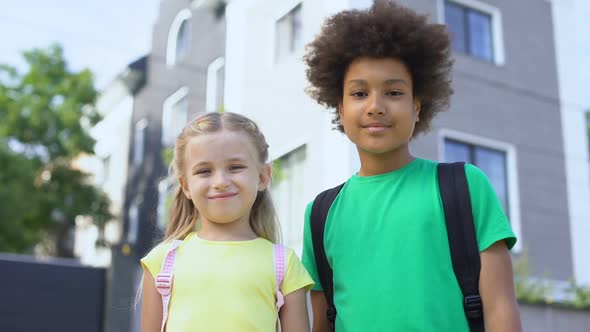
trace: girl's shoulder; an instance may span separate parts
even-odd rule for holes
[[[274,243],[268,240],[261,238],[259,238],[259,243],[263,246],[265,247],[265,252],[267,252],[267,250],[272,250],[274,255],[275,250],[280,250],[281,248],[284,253],[285,261],[288,263],[294,256],[297,257],[297,254],[296,254],[294,249],[283,244],[278,243]]]
[[[162,242],[157,245],[146,254],[140,261],[143,267],[149,271],[154,277],[160,270],[165,257],[171,248],[175,240],[171,240]],[[195,233],[190,233],[182,242],[186,242],[192,239]]]

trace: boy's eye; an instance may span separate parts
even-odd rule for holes
[[[355,91],[350,94],[350,95],[354,97],[364,97],[368,95],[366,92],[362,91]]]
[[[235,164],[237,165],[232,165],[228,168],[232,171],[238,170],[246,168],[246,166],[242,165]]]

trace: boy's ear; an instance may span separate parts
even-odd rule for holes
[[[264,164],[260,170],[259,173],[259,180],[258,191],[262,191],[266,189],[267,189],[270,184],[272,176],[272,168],[270,164]]]
[[[191,199],[190,194],[190,193],[187,182],[186,181],[184,178],[178,178],[179,182],[181,186],[181,188],[184,194],[189,200]]]
[[[418,98],[414,98],[413,107],[414,105],[414,110],[416,117],[416,122],[419,122],[420,118],[419,117],[421,109],[421,102]]]

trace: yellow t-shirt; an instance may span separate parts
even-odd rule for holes
[[[277,314],[276,309],[276,286],[272,243],[262,238],[244,241],[210,241],[199,238],[195,233],[191,233],[177,249],[174,272],[174,280],[168,316],[167,331],[179,332],[186,331],[276,331]],[[292,249],[286,248],[286,267],[285,276],[280,288],[284,296],[301,288],[310,289],[314,283]],[[143,267],[155,278],[160,271],[164,258],[172,243],[168,242],[159,245],[148,253],[141,261]]]

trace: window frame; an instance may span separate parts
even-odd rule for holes
[[[142,200],[138,198],[131,203],[127,212],[128,222],[127,232],[126,237],[126,241],[132,245],[135,245],[137,242],[139,234],[140,204],[141,206]]]
[[[157,217],[157,225],[160,230],[164,231],[167,225],[169,216],[169,205],[167,207],[168,199],[174,199],[174,195],[175,183],[173,178],[167,177],[158,183],[158,194]]]
[[[169,68],[175,65],[179,62],[177,61],[184,59],[190,52],[191,46],[192,32],[190,31],[192,27],[189,22],[189,36],[188,34],[189,42],[189,48],[186,54],[181,55],[177,54],[177,49],[178,35],[182,26],[185,21],[188,21],[192,18],[192,14],[191,10],[185,8],[178,13],[175,17],[170,26],[167,40],[166,53],[166,64]]]
[[[498,66],[503,66],[505,63],[505,56],[502,17],[501,11],[497,8],[485,2],[477,0],[438,0],[438,17],[441,24],[446,24],[445,15],[445,3],[450,2],[462,7],[491,16],[491,37],[492,57],[491,61],[478,57],[466,52],[460,52],[453,50],[453,52],[486,62],[486,63],[491,62]]]
[[[146,131],[149,124],[147,118],[143,118],[136,122],[134,128],[132,165],[135,167],[139,166],[144,160],[145,151],[145,147]],[[139,139],[142,142],[138,142]],[[141,137],[141,139],[138,138]]]
[[[279,218],[283,237],[287,244],[300,252],[302,241],[302,235],[297,231],[303,227],[304,208],[307,202],[303,199],[303,192],[305,192],[305,186],[301,184],[301,195],[296,195],[282,196],[277,192],[274,193],[277,200],[273,199],[278,217],[282,212],[291,217],[294,213],[301,214],[301,218],[290,219],[288,218]],[[302,174],[304,179],[307,167],[307,162],[309,158],[309,147],[306,143],[292,144],[280,154],[279,157],[273,159],[271,164],[278,160],[282,161],[285,178],[277,182],[275,181],[271,182],[270,190],[286,189],[290,195],[296,183],[287,173],[293,172],[298,165],[298,169]],[[288,205],[285,210],[282,210],[281,203],[286,197],[288,201]],[[301,199],[301,207],[296,207],[297,199]],[[283,187],[286,183],[288,187]],[[294,202],[293,197],[296,197]]]
[[[518,239],[513,249],[514,252],[521,252],[523,240],[521,230],[521,223],[520,202],[518,178],[517,154],[515,146],[509,143],[446,128],[441,128],[438,133],[438,150],[439,160],[446,162],[445,149],[445,141],[450,140],[484,148],[505,152],[506,158],[506,182],[508,198],[508,209],[507,213],[510,219],[512,229]]]
[[[165,139],[165,119],[171,114],[174,109],[174,106],[184,98],[187,98],[187,102],[189,103],[188,98],[188,94],[189,90],[187,86],[183,86],[167,98],[166,99],[163,104],[163,108],[161,120],[161,134],[160,141],[163,147],[168,147],[173,146],[174,142],[174,138],[170,144],[166,144]],[[187,104],[187,119],[184,121],[187,122],[190,111],[190,104]]]
[[[273,63],[278,63],[282,62],[286,59],[291,58],[295,54],[303,50],[304,43],[303,40],[303,8],[304,10],[303,1],[297,1],[289,2],[287,6],[283,6],[281,9],[272,21],[272,43]],[[278,25],[280,21],[286,18],[293,13],[297,8],[300,12],[301,20],[301,28],[299,32],[301,40],[301,45],[295,45],[295,41],[293,38],[289,41],[292,45],[292,49],[286,54],[279,54],[278,47]],[[294,37],[293,36],[293,31],[292,31],[290,38]]]
[[[223,107],[223,101],[221,105],[216,105],[216,103],[220,93],[217,88],[218,86],[218,74],[220,70],[225,68],[225,61],[224,57],[218,57],[210,63],[207,69],[206,94],[206,112],[215,112],[219,110],[219,106]],[[222,90],[221,94],[224,96],[224,92]],[[225,76],[224,81],[225,83]]]

